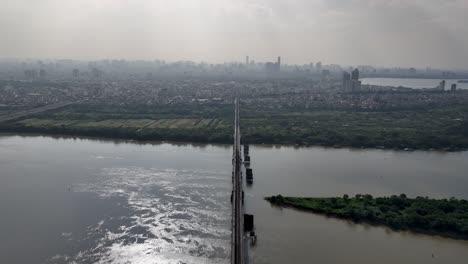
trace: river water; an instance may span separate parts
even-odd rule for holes
[[[130,142],[32,136],[6,136],[0,136],[0,263],[229,263],[230,245],[230,233],[231,147],[226,145],[158,144],[136,144]],[[468,242],[405,232],[394,232],[382,227],[355,224],[295,210],[272,207],[263,200],[264,196],[278,194],[300,196],[329,196],[362,193],[385,195],[405,193],[410,196],[455,197],[468,199],[468,162],[468,152],[449,153],[439,152],[407,152],[380,150],[364,150],[259,146],[251,146],[252,167],[254,172],[254,185],[246,187],[246,210],[254,214],[258,241],[250,251],[251,263],[463,263],[468,259]]]
[[[410,78],[364,78],[361,80],[363,84],[368,85],[390,86],[395,87],[401,86],[406,87],[417,89],[428,88],[433,88],[438,87],[440,83],[443,79],[432,79]],[[445,90],[450,90],[451,86],[453,83],[457,84],[457,89],[468,89],[468,83],[458,83],[458,79],[445,79],[446,83]]]

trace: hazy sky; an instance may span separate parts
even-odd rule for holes
[[[391,66],[409,66],[459,67],[468,68],[468,0],[0,0],[0,57],[99,59],[104,58],[187,60],[216,62],[231,61],[243,61],[246,54],[258,61],[275,60],[276,56],[281,55],[285,63],[306,63],[319,61],[351,65],[364,64]]]

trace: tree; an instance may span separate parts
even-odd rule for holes
[[[347,202],[349,199],[349,195],[348,194],[344,194],[343,196],[343,200]]]

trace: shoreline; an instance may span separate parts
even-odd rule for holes
[[[77,138],[84,139],[121,142],[139,144],[154,144],[154,145],[167,143],[177,145],[210,145],[229,146],[233,143],[221,142],[197,141],[157,140],[149,140],[130,137],[111,137],[87,135],[78,133],[61,133],[39,132],[18,131],[6,130],[0,129],[0,136],[46,136],[56,138]],[[279,147],[310,148],[318,147],[328,149],[339,149],[362,150],[376,150],[389,151],[412,152],[418,151],[431,152],[438,152],[447,153],[468,151],[468,148],[429,148],[431,149],[425,148],[389,148],[377,146],[375,147],[356,147],[344,145],[333,145],[317,144],[313,145],[303,144],[275,143],[243,143],[245,144],[262,146]]]
[[[95,136],[80,135],[62,134],[42,133],[16,132],[5,132],[0,130],[0,137],[14,136],[27,137],[48,137],[56,139],[77,139],[94,141],[98,141],[113,142],[117,144],[122,143],[128,143],[142,145],[148,144],[151,145],[156,145],[169,144],[178,146],[181,145],[191,145],[197,147],[210,145],[212,146],[225,147],[229,147],[233,144],[219,143],[209,143],[195,142],[181,141],[159,140],[140,140],[120,138],[103,137]]]

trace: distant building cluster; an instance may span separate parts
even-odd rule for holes
[[[127,105],[138,106],[151,106],[197,104],[231,104],[234,89],[239,91],[240,96],[257,107],[268,110],[285,108],[292,109],[361,109],[365,110],[406,109],[417,107],[439,107],[459,105],[466,105],[468,101],[468,90],[461,89],[454,92],[441,92],[439,88],[415,89],[400,87],[391,87],[360,85],[358,70],[354,74],[344,73],[343,83],[337,80],[283,79],[245,80],[229,81],[223,80],[183,79],[135,80],[107,80],[91,79],[35,81],[27,80],[16,81],[0,80],[0,109],[16,109],[37,107],[64,102],[79,102],[100,105],[113,105],[123,107]],[[342,92],[342,88],[351,91],[362,91],[357,93]]]
[[[351,74],[345,71],[343,74],[343,78],[342,89],[345,92],[356,92],[361,91],[362,84],[359,80],[359,71],[357,68],[353,70]]]
[[[313,80],[329,81],[342,79],[343,71],[348,71],[350,75],[348,84],[343,86],[348,91],[359,90],[359,84],[353,81],[352,74],[353,70],[348,67],[335,64],[323,64],[319,61],[315,63],[311,62],[304,64],[289,64],[282,61],[283,57],[278,57],[277,61],[269,62],[257,62],[247,55],[244,60],[220,63],[181,61],[167,62],[163,60],[106,60],[88,61],[66,60],[36,60],[32,59],[22,60],[0,58],[0,80],[26,80],[31,81],[42,80],[101,80],[105,81],[116,80],[151,80],[163,78],[218,78],[245,79],[283,79],[306,78]],[[423,69],[394,67],[390,68],[375,67],[367,65],[357,65],[361,78],[416,78],[449,79],[468,79],[468,70],[447,71],[429,68]]]
[[[265,69],[267,73],[271,75],[280,73],[281,69],[281,57],[278,57],[277,62],[275,63],[271,62],[267,62],[265,65]]]
[[[446,82],[447,81],[443,80],[439,83],[439,86],[435,88],[436,90],[445,91],[446,83]],[[458,84],[455,83],[451,84],[450,90],[451,92],[455,92],[457,89],[457,85]]]
[[[30,80],[34,80],[38,78],[39,77],[41,79],[46,79],[46,71],[44,69],[40,69],[39,72],[39,73],[35,70],[25,70],[24,73],[26,79]]]

